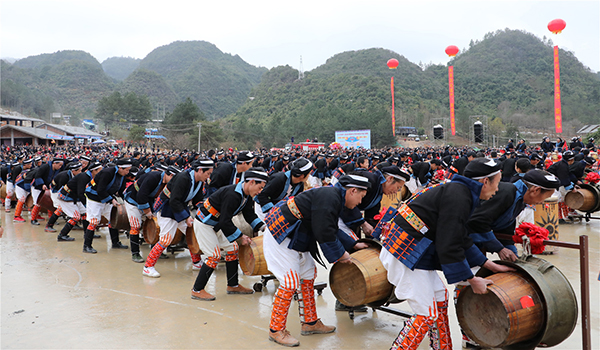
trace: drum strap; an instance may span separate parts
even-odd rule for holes
[[[218,218],[219,218],[220,214],[220,212],[213,207],[210,203],[208,199],[206,199],[203,205],[213,217]]]
[[[295,202],[295,200],[292,196],[292,198],[288,199],[287,203],[286,203],[292,215],[293,215],[299,220],[303,218],[303,216],[299,209],[298,208]]]
[[[414,229],[423,234],[427,233],[429,229],[425,223],[421,220],[407,204],[403,204],[398,210],[398,214],[402,216]]]

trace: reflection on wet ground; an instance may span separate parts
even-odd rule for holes
[[[193,301],[189,294],[197,272],[193,271],[188,251],[180,252],[158,262],[156,268],[162,275],[158,280],[142,276],[142,264],[132,263],[129,251],[110,249],[107,229],[99,230],[103,238],[94,240],[94,246],[100,253],[92,255],[82,253],[82,231],[72,231],[75,242],[56,242],[56,234],[45,233],[43,225],[35,227],[27,223],[12,224],[12,215],[2,213],[5,226],[4,238],[0,239],[2,259],[1,282],[1,348],[6,349],[135,349],[193,348],[284,349],[267,339],[272,298],[277,282],[270,281],[262,292],[251,295],[226,295],[225,266],[219,265],[206,290],[217,296],[216,302]],[[287,329],[301,341],[301,348],[338,349],[388,349],[404,323],[403,318],[382,312],[357,313],[352,321],[346,312],[334,312],[335,299],[328,287],[317,299],[317,310],[324,323],[338,326],[337,332],[329,335],[300,336],[300,325],[295,302],[290,310]],[[591,323],[593,349],[600,348],[599,272],[600,268],[600,219],[587,223],[560,225],[560,240],[577,243],[579,235],[587,234],[590,238]],[[541,257],[554,264],[568,277],[578,297],[580,293],[578,252],[560,247],[556,254]],[[581,329],[580,320],[572,336],[554,349],[581,349]],[[454,348],[461,348],[461,338],[454,308],[450,308],[451,328]],[[243,276],[240,283],[250,287],[261,278]],[[328,271],[320,267],[316,281],[328,281]],[[392,305],[406,311],[411,311],[407,304]],[[428,349],[429,342],[426,338],[419,349]],[[144,244],[142,251],[146,255],[150,248]],[[124,234],[121,239],[126,244]]]

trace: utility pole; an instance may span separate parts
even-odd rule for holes
[[[198,140],[198,153],[200,153],[201,147],[200,148],[201,142],[201,129],[202,125],[203,124],[199,123],[197,125],[199,129]]]

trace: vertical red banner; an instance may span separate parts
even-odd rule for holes
[[[395,129],[395,111],[394,92],[394,80],[392,76],[391,81],[391,86],[392,104],[392,120],[393,134],[394,138],[396,136]]]
[[[560,81],[559,58],[559,53],[558,46],[554,46],[554,95],[555,117],[555,125],[556,133],[562,133],[562,115],[561,111],[560,88]]]
[[[453,66],[449,66],[448,68],[449,86],[449,95],[450,115],[450,119],[451,131],[452,135],[455,135],[455,121],[454,100],[454,77]]]

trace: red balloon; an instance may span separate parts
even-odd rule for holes
[[[400,62],[396,59],[392,58],[387,61],[387,65],[389,68],[390,69],[396,69],[398,67],[399,63]]]
[[[562,32],[566,26],[566,22],[564,20],[560,19],[556,19],[549,22],[548,27],[549,31],[550,31],[555,34],[558,34]]]
[[[445,53],[449,56],[452,57],[456,56],[459,51],[459,49],[458,47],[454,45],[450,45],[445,49]]]

